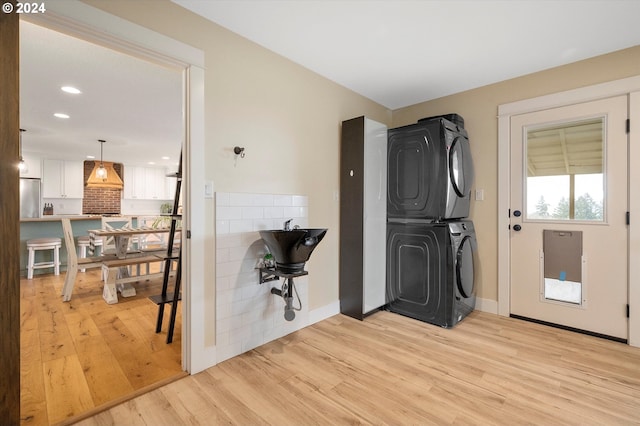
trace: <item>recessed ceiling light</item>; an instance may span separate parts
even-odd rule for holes
[[[149,165],[155,165],[155,162],[151,161],[152,162],[148,162]]]
[[[82,92],[78,89],[74,87],[70,86],[65,86],[61,87],[61,90],[67,93],[74,94],[81,94]]]
[[[87,155],[86,158],[89,159],[95,159],[95,156],[93,155]]]
[[[168,160],[171,158],[167,156],[164,156],[160,158],[163,160]]]
[[[70,116],[66,114],[62,113],[54,113],[54,116],[58,118],[66,119],[70,118]]]

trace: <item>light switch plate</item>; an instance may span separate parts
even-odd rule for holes
[[[482,189],[477,189],[475,192],[475,200],[478,201],[483,201],[484,199],[484,190]]]
[[[213,181],[206,181],[205,183],[204,194],[206,199],[210,199],[214,198],[214,186]]]

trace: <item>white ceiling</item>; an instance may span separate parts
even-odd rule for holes
[[[104,160],[134,165],[145,165],[151,162],[174,169],[178,161],[182,139],[182,77],[179,71],[167,68],[20,20],[20,126],[27,130],[23,135],[23,153],[51,159],[85,160],[88,154],[100,159],[100,139],[104,139]],[[63,93],[60,88],[66,85],[74,86],[83,92],[78,95]],[[67,113],[70,119],[59,119],[52,115],[57,112]],[[163,161],[163,155],[170,158]]]
[[[640,44],[640,0],[385,0],[304,0],[214,0],[171,0],[204,17],[391,109],[395,109]]]

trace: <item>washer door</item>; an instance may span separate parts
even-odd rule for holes
[[[471,154],[468,139],[459,136],[454,139],[451,145],[449,152],[449,177],[451,185],[458,197],[464,198],[468,195],[472,185],[474,177],[474,173],[471,158]]]
[[[459,293],[463,298],[468,298],[474,295],[474,262],[473,257],[472,236],[466,235],[462,240],[457,250],[456,257],[456,282]]]

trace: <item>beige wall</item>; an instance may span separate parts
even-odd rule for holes
[[[232,192],[304,194],[309,196],[309,226],[329,228],[329,232],[309,263],[309,309],[316,309],[338,300],[338,248],[339,206],[333,195],[339,188],[339,149],[341,121],[363,115],[390,125],[391,115],[389,110],[212,23],[166,0],[141,1],[121,0],[100,1],[88,0],[85,3],[200,49],[205,53],[206,180],[213,180],[216,192]],[[210,282],[204,283],[207,289],[214,286],[214,229],[213,204],[207,204],[207,246],[211,251],[207,254]],[[235,145],[245,147],[246,158],[235,160],[232,150]]]
[[[433,115],[457,112],[465,118],[465,126],[469,133],[476,174],[475,189],[484,189],[485,201],[472,201],[471,217],[474,222],[477,234],[479,248],[478,283],[479,288],[478,297],[497,301],[497,203],[498,199],[497,164],[497,120],[498,106],[507,103],[633,76],[640,75],[640,46],[628,49],[483,87],[393,111],[393,127],[412,123],[420,118]]]
[[[473,202],[471,216],[476,226],[479,246],[478,285],[480,298],[497,301],[497,107],[501,104],[640,74],[640,46],[568,65],[491,85],[390,112],[386,109],[165,0],[142,1],[118,0],[84,0],[88,4],[203,50],[205,54],[206,68],[205,90],[207,179],[214,181],[216,191],[237,192],[297,193],[309,195],[309,220],[311,225],[327,227],[331,230],[310,263],[310,308],[314,309],[335,301],[338,296],[338,205],[333,196],[339,185],[339,125],[342,120],[362,115],[395,127],[413,122],[424,116],[455,112],[463,116],[470,135],[476,171],[476,188],[485,190],[485,200]],[[231,150],[236,145],[246,147],[246,158],[235,161]],[[213,239],[213,205],[206,212],[212,223],[206,233]]]

